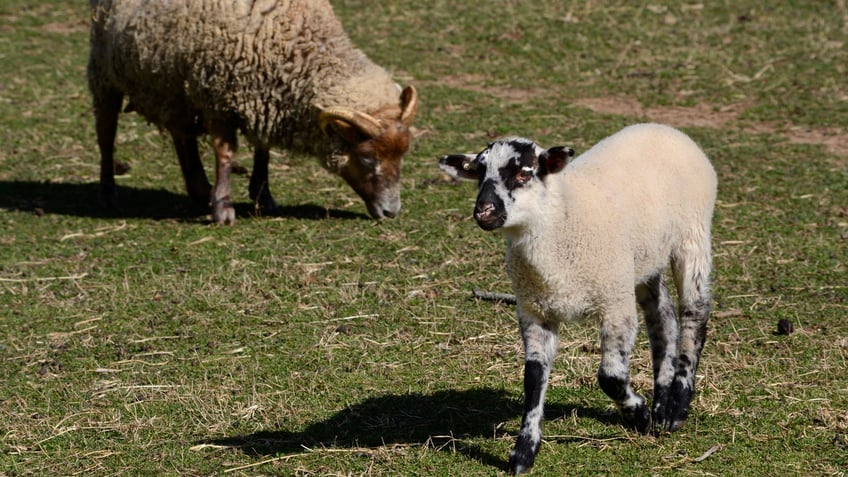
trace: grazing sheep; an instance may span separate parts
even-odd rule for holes
[[[445,155],[439,166],[454,177],[478,181],[479,190],[473,216],[483,230],[501,229],[507,240],[506,266],[516,292],[518,316],[525,350],[524,390],[525,402],[520,433],[510,457],[510,471],[517,474],[530,470],[540,446],[543,404],[551,366],[558,345],[558,324],[583,315],[599,319],[602,357],[597,379],[602,390],[616,402],[626,423],[643,432],[676,431],[686,420],[694,388],[695,375],[706,335],[710,306],[709,276],[711,271],[710,228],[717,187],[716,175],[706,156],[688,136],[670,127],[654,124],[633,125],[607,138],[574,160],[572,150],[564,147],[543,148],[528,139],[512,138],[494,142],[477,155]],[[638,329],[636,301],[644,312],[653,357],[654,401],[650,411],[644,399],[630,388],[629,361]],[[661,271],[670,264],[678,291],[680,327]]]
[[[410,127],[418,105],[416,90],[410,86],[402,90],[384,69],[370,61],[349,39],[327,0],[234,0],[225,2],[208,0],[91,0],[92,20],[88,77],[93,99],[97,137],[101,154],[100,197],[106,207],[117,204],[113,153],[117,122],[124,96],[130,99],[127,107],[171,134],[190,197],[204,204],[211,202],[215,222],[229,225],[235,221],[229,182],[238,129],[255,148],[254,165],[248,192],[259,208],[267,211],[277,206],[268,190],[268,164],[270,147],[288,148],[318,155],[324,168],[342,177],[361,196],[373,218],[393,217],[400,211],[400,175],[402,158],[411,145]],[[209,133],[216,155],[216,181],[211,189],[198,156],[197,135]]]

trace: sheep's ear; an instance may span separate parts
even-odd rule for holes
[[[470,154],[453,154],[443,156],[439,161],[439,168],[451,176],[455,178],[467,180],[478,180],[476,155]]]
[[[539,176],[556,173],[563,169],[574,155],[574,150],[568,147],[561,146],[557,146],[548,149],[539,156]]]

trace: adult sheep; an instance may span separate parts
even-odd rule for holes
[[[288,148],[317,155],[326,169],[341,176],[363,199],[372,218],[394,217],[400,210],[400,175],[402,158],[411,145],[410,127],[418,105],[416,91],[411,85],[401,90],[385,70],[372,62],[349,39],[327,0],[196,0],[91,0],[92,20],[88,79],[93,98],[97,137],[101,155],[100,188],[101,201],[108,207],[117,204],[113,153],[118,117],[125,95],[130,99],[126,109],[133,110],[171,134],[190,197],[204,204],[211,203],[215,223],[231,224],[236,220],[228,183],[239,129],[254,148],[254,166],[248,192],[261,210],[272,210],[276,205],[268,189],[269,148]],[[210,134],[216,157],[215,187],[210,187],[198,155],[197,135]]]
[[[543,148],[528,139],[514,138],[493,142],[478,155],[451,155],[442,157],[439,167],[455,177],[478,181],[479,191],[474,212],[475,221],[485,230],[501,229],[507,240],[506,266],[516,293],[518,315],[525,352],[524,388],[525,404],[519,436],[510,457],[510,471],[517,474],[530,470],[540,446],[543,403],[552,362],[557,351],[559,324],[586,315],[599,319],[602,357],[598,375],[600,388],[616,402],[626,423],[642,432],[676,431],[686,420],[694,387],[695,375],[705,339],[710,308],[709,276],[711,271],[710,230],[717,185],[716,175],[706,156],[688,136],[672,128],[651,123],[631,126],[603,140],[574,160],[572,150],[563,147]],[[636,301],[644,312],[653,357],[654,401],[650,411],[642,397],[630,389],[629,360],[638,329]],[[661,271],[670,263],[678,291],[680,327]]]

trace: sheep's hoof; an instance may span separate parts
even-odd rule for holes
[[[211,186],[207,183],[198,182],[187,185],[187,191],[189,196],[196,204],[204,206],[208,205],[209,199],[211,192]]]
[[[233,225],[235,222],[235,210],[229,197],[226,197],[222,199],[213,201],[212,205],[213,209],[212,217],[214,222],[220,225]]]
[[[101,206],[106,209],[113,209],[118,207],[118,193],[116,185],[107,186],[109,185],[101,185],[99,198]]]
[[[257,215],[265,215],[272,214],[276,210],[277,206],[276,202],[270,194],[261,194],[260,197],[255,200],[255,210]]]

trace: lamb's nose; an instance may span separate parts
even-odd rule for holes
[[[490,203],[483,203],[475,205],[474,218],[479,221],[486,220],[492,216],[495,210],[494,204]]]

